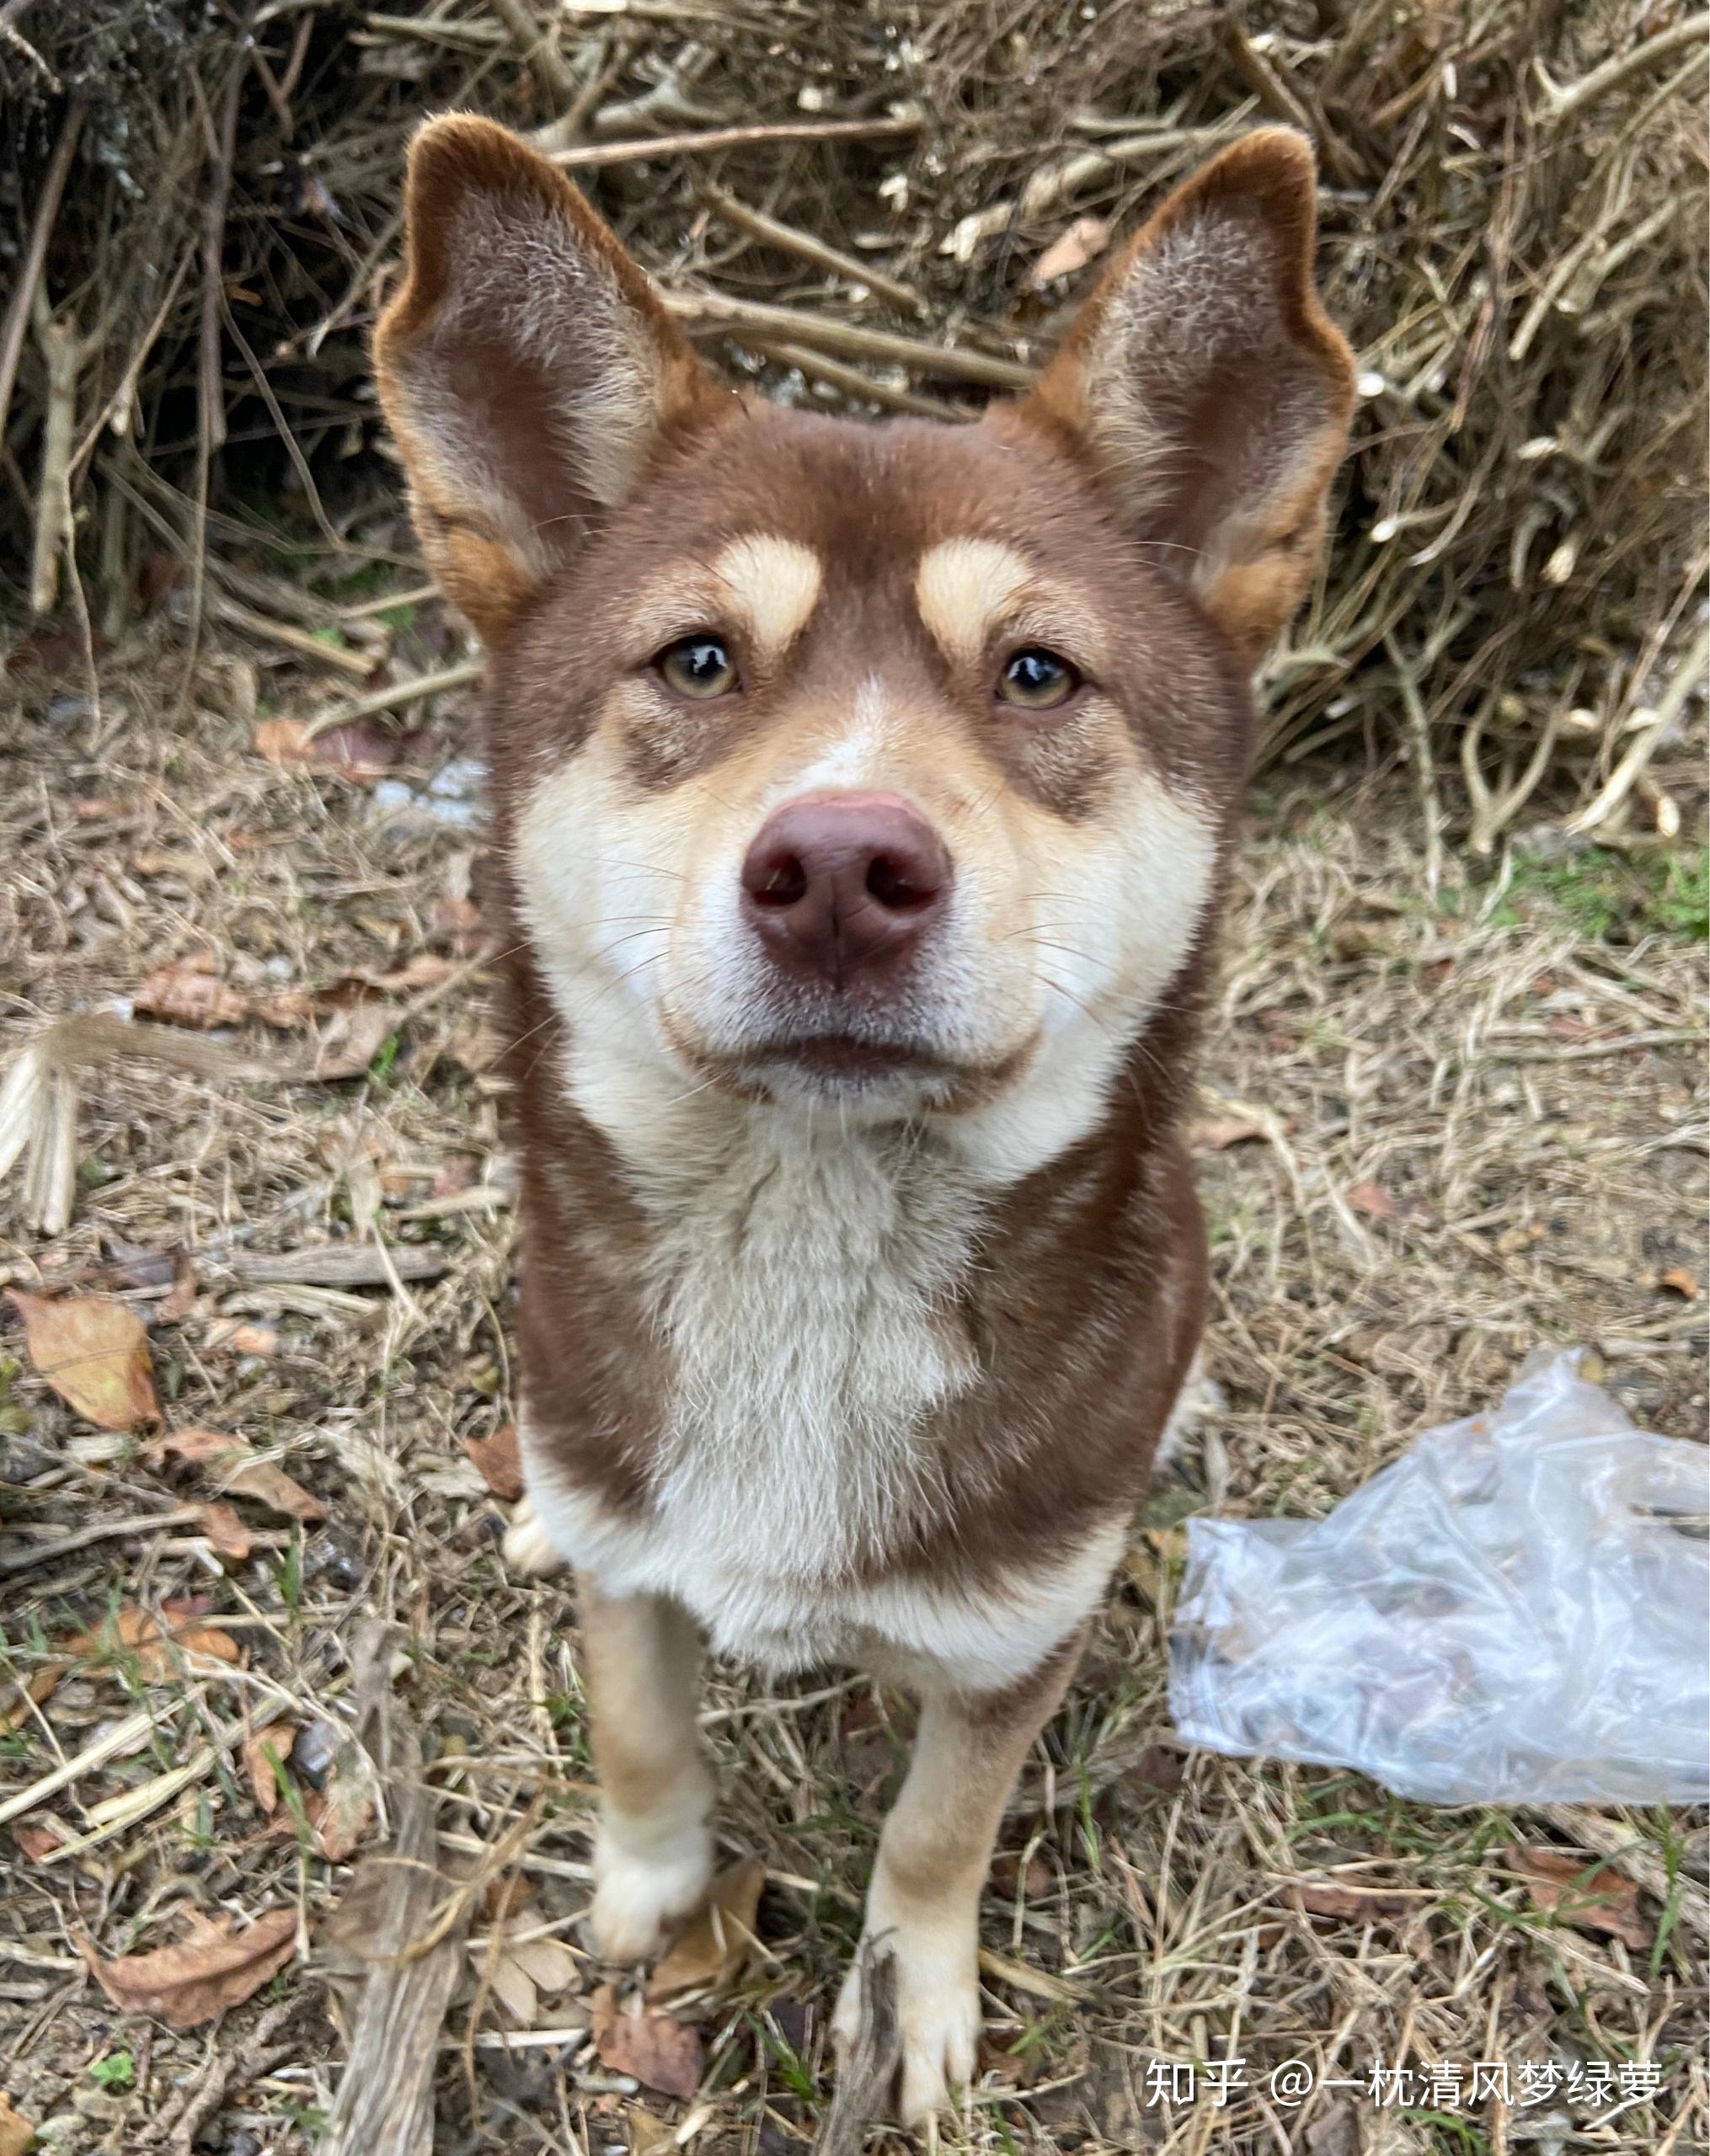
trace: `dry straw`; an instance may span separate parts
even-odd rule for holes
[[[1099,245],[1229,134],[1280,118],[1313,136],[1326,179],[1323,261],[1332,302],[1360,350],[1363,399],[1328,579],[1271,668],[1269,753],[1293,757],[1344,738],[1413,758],[1427,832],[1451,819],[1485,852],[1533,801],[1607,837],[1680,829],[1654,755],[1690,724],[1702,685],[1705,201],[1702,101],[1707,17],[1677,7],[1373,4],[1092,7],[1057,0],[867,7],[761,0],[713,8],[675,0],[459,0],[389,13],[323,0],[206,8],[197,0],[100,0],[73,10],[8,0],[0,14],[0,204],[17,225],[0,344],[1,538],[29,568],[18,612],[64,607],[90,655],[179,563],[172,606],[190,631],[255,599],[237,579],[258,550],[286,563],[302,615],[363,561],[406,547],[365,372],[365,335],[391,273],[402,146],[425,110],[479,108],[529,131],[577,176],[730,368],[784,397],[907,410],[960,408],[1029,376],[1098,266]]]
[[[250,751],[259,683],[324,709],[329,770],[366,759],[401,712],[474,675],[425,599],[366,377],[365,334],[391,275],[403,141],[421,112],[462,104],[533,131],[587,187],[729,371],[793,399],[964,414],[1038,366],[1115,234],[1231,132],[1281,116],[1314,136],[1326,179],[1323,272],[1365,380],[1327,581],[1270,670],[1268,810],[1242,859],[1194,1136],[1214,1238],[1213,1366],[1228,1399],[1147,1511],[1076,1686],[1011,1806],[983,1936],[992,2073],[952,2148],[1417,2155],[1443,2148],[1683,2150],[1705,2144],[1703,1828],[1660,1814],[1422,1812],[1347,1776],[1183,1756],[1165,1725],[1163,1661],[1184,1513],[1321,1513],[1427,1426],[1491,1396],[1541,1337],[1595,1341],[1633,1412],[1670,1433],[1703,1428],[1702,950],[1666,927],[1670,870],[1603,849],[1672,838],[1700,806],[1681,738],[1702,707],[1703,19],[1670,4],[1325,0],[1223,7],[1054,0],[0,0],[0,614],[33,654],[0,701],[1,1016],[49,1016],[0,1089],[0,1278],[118,1296],[151,1315],[171,1427],[231,1431],[329,1504],[324,1526],[244,1515],[254,1558],[226,1571],[206,1529],[220,1485],[155,1471],[130,1437],[85,1429],[0,1353],[13,1734],[0,1760],[0,2085],[49,2142],[189,2154],[215,2127],[296,2150],[320,2112],[329,2147],[419,2150],[433,2071],[444,2147],[758,2155],[861,2143],[884,2041],[829,2115],[826,2024],[906,1732],[900,1710],[843,1676],[783,1694],[719,1671],[704,1716],[729,1853],[764,1856],[763,1955],[731,1993],[686,2007],[707,2051],[702,2095],[670,2119],[595,2057],[587,1980],[521,2017],[497,1992],[502,1910],[573,1952],[588,1886],[589,1789],[569,1600],[505,1574],[469,1458],[514,1412],[507,1296],[512,1187],[472,989],[471,834],[382,827],[367,789]],[[180,1904],[300,1912],[320,1968],[401,1848],[425,1891],[366,1944],[336,2041],[307,1978],[189,2036],[110,2012],[72,1942],[80,1918],[110,1955],[174,1941]],[[334,1079],[268,1022],[237,1045],[110,1008],[161,965],[249,1006],[355,985],[392,1038]],[[1450,2105],[1435,2126],[1347,2092],[1371,2066],[1486,2059],[1657,2068],[1656,2103]],[[195,1592],[247,1657],[156,1674],[69,1669],[66,1634]],[[297,1802],[358,1731],[385,1779],[363,1870],[348,1876],[244,1764],[271,1729]],[[1253,2085],[1230,2110],[1150,2100],[1147,2073],[1245,2052]],[[1536,1895],[1563,1863],[1599,1880],[1590,1927]],[[1272,2106],[1264,2076],[1298,2059],[1325,2083],[1300,2112]],[[1598,840],[1576,863],[1511,839],[1548,819]],[[124,2044],[135,2090],[95,2089],[89,2063]],[[1359,772],[1345,749],[1413,763],[1406,787]],[[1503,859],[1462,879],[1449,849],[1466,838]],[[70,693],[97,670],[105,712]],[[1418,894],[1440,852],[1444,905]]]

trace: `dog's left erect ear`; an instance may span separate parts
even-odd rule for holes
[[[602,515],[632,494],[665,436],[694,424],[724,401],[670,319],[642,272],[574,187],[552,164],[504,128],[470,115],[432,120],[412,142],[405,192],[405,280],[377,326],[373,354],[382,402],[409,470],[414,516],[428,563],[448,595],[490,645],[543,582],[570,560]]]
[[[1090,463],[1130,528],[1158,547],[1160,568],[1178,570],[1243,660],[1251,665],[1293,612],[1316,570],[1323,541],[1326,488],[1344,451],[1355,390],[1352,354],[1319,305],[1313,282],[1317,180],[1307,141],[1291,130],[1269,127],[1242,136],[1170,196],[1119,259],[1086,305],[1022,412]]]

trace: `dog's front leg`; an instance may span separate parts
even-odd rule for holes
[[[970,2084],[975,2074],[981,2020],[977,1970],[979,1904],[1005,1801],[1029,1748],[1061,1699],[1080,1651],[1077,1637],[1021,1684],[999,1694],[969,1694],[946,1686],[924,1688],[919,1726],[909,1772],[883,1831],[868,1897],[863,1933],[876,1954],[894,1957],[900,2045],[899,2112],[903,2124],[916,2125],[949,2104],[951,2088]],[[834,2026],[845,2052],[857,2036],[861,2011],[859,1963],[845,1981]]]
[[[672,1924],[692,1913],[704,1898],[712,1871],[713,1843],[708,1821],[713,1791],[698,1745],[696,1715],[699,1641],[691,1619],[677,1604],[652,1596],[609,1598],[584,1575],[579,1579],[579,1608],[593,1750],[601,1786],[601,1813],[595,1853],[596,1891],[590,1919],[597,1951],[612,1961],[639,1960],[658,1951]]]

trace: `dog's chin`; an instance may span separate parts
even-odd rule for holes
[[[746,1102],[834,1113],[845,1125],[904,1121],[965,1112],[991,1099],[1026,1064],[1031,1043],[1014,1053],[976,1060],[954,1055],[927,1042],[866,1029],[774,1035],[714,1049],[707,1046],[688,1050],[688,1058],[703,1085]]]
[[[908,1118],[949,1107],[965,1090],[972,1074],[908,1046],[834,1035],[798,1043],[768,1044],[757,1054],[738,1059],[736,1081],[751,1093],[783,1105],[834,1108],[840,1115],[859,1121]]]

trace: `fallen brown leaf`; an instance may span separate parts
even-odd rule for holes
[[[668,2015],[649,2009],[639,1994],[620,2004],[612,1985],[600,1986],[590,2002],[590,2036],[601,2063],[612,2072],[626,2073],[660,2093],[687,2102],[698,2089],[703,2068],[703,2051],[697,2032]]]
[[[1696,1277],[1686,1267],[1675,1266],[1659,1274],[1658,1285],[1688,1300],[1695,1299],[1700,1293],[1700,1285]]]
[[[348,1862],[373,1818],[375,1787],[372,1769],[359,1752],[355,1758],[340,1758],[329,1775],[323,1790],[307,1791],[303,1802],[318,1853],[330,1862]]]
[[[198,1426],[168,1433],[146,1447],[142,1456],[145,1465],[155,1469],[169,1461],[194,1465],[206,1465],[243,1454],[247,1449],[244,1441],[232,1435]]]
[[[295,1740],[295,1726],[288,1722],[279,1722],[262,1730],[252,1732],[245,1739],[243,1747],[243,1768],[259,1811],[267,1818],[273,1816],[281,1800],[280,1776]]]
[[[512,1870],[489,1880],[481,1897],[481,1914],[489,1924],[503,1925],[521,1919],[534,1908],[533,1887],[526,1876]]]
[[[358,783],[383,776],[400,759],[403,745],[401,738],[368,721],[357,721],[329,729],[311,741],[305,741],[307,722],[281,718],[260,723],[254,731],[254,747],[267,760],[278,766],[315,768]]]
[[[14,1289],[8,1291],[24,1321],[29,1356],[37,1372],[82,1417],[104,1429],[127,1432],[161,1419],[146,1329],[136,1314],[122,1305],[103,1297],[45,1297]]]
[[[1155,1797],[1161,1794],[1173,1794],[1181,1788],[1184,1777],[1184,1764],[1179,1754],[1156,1744],[1146,1746],[1120,1778],[1124,1785],[1141,1794]]]
[[[153,1681],[179,1673],[184,1655],[201,1655],[235,1666],[242,1662],[242,1650],[228,1634],[216,1625],[203,1624],[194,1616],[176,1616],[168,1605],[166,1614],[170,1620],[164,1629],[153,1614],[128,1604],[115,1612],[110,1620],[96,1630],[77,1635],[67,1643],[72,1654],[87,1658],[110,1657],[124,1652],[134,1656],[139,1673],[146,1680]]]
[[[549,1998],[575,1988],[580,1972],[575,1956],[557,1939],[544,1936],[516,1941],[507,1948],[508,1956],[527,1973],[538,1992]]]
[[[248,1999],[290,1961],[296,1949],[297,1911],[287,1908],[266,1912],[242,1932],[232,1932],[228,1918],[211,1920],[195,1912],[188,1913],[189,1935],[178,1944],[143,1954],[106,1959],[85,1936],[75,1941],[105,1995],[121,2010],[152,2013],[180,2032],[215,2018]]]
[[[211,1502],[197,1507],[199,1529],[221,1559],[239,1563],[248,1557],[254,1548],[253,1537],[232,1507],[222,1502]]]
[[[394,1006],[371,999],[335,1010],[319,1036],[312,1074],[316,1081],[331,1082],[359,1076],[365,1073],[397,1025],[398,1014]]]
[[[10,1734],[32,1719],[32,1707],[41,1705],[56,1688],[69,1666],[65,1661],[44,1662],[20,1684],[11,1688],[5,1705],[0,1707],[0,1734]]]
[[[248,999],[215,974],[212,955],[205,953],[157,968],[138,985],[132,1001],[136,1011],[150,1017],[195,1028],[207,1029],[240,1023],[250,1014]]]
[[[1103,220],[1090,215],[1078,217],[1048,247],[1033,267],[1029,280],[1037,290],[1059,278],[1077,273],[1104,251],[1110,236],[1110,226]]]
[[[51,1826],[29,1821],[19,1821],[13,1825],[10,1831],[19,1849],[29,1861],[41,1863],[51,1852],[62,1845],[64,1837]]]
[[[273,1463],[259,1460],[247,1460],[222,1477],[222,1486],[227,1492],[250,1497],[276,1513],[308,1524],[318,1523],[327,1518],[325,1504]]]
[[[1393,1920],[1407,1917],[1418,1905],[1410,1897],[1379,1889],[1363,1890],[1323,1882],[1309,1881],[1289,1887],[1283,1897],[1288,1905],[1306,1913],[1356,1923]]]
[[[1390,1194],[1375,1181],[1363,1181],[1349,1187],[1344,1193],[1347,1203],[1352,1209],[1372,1218],[1386,1219],[1401,1218],[1402,1209]]]
[[[9,2095],[0,2091],[0,2156],[22,2156],[34,2146],[36,2131],[29,2120],[14,2109]]]
[[[1525,1880],[1529,1897],[1540,1910],[1580,1929],[1616,1937],[1635,1951],[1647,1950],[1652,1943],[1653,1931],[1638,1908],[1637,1886],[1614,1869],[1597,1866],[1570,1852],[1542,1846],[1514,1845],[1509,1852],[1511,1862]]]
[[[503,1051],[503,1042],[496,1029],[484,1020],[472,1021],[455,1029],[446,1042],[446,1052],[459,1066],[472,1075],[480,1075],[494,1066]]]
[[[376,1940],[384,1931],[398,1893],[398,1858],[387,1851],[364,1856],[355,1866],[337,1903],[320,1919],[317,1926],[318,1940],[341,1955],[371,1961],[376,1953]]]
[[[181,1322],[191,1314],[198,1299],[198,1283],[194,1265],[188,1253],[181,1250],[174,1254],[172,1286],[156,1310],[157,1321],[170,1323]]]
[[[224,1320],[209,1328],[205,1344],[211,1349],[267,1358],[277,1353],[281,1341],[277,1328],[233,1320]]]
[[[536,2023],[538,2007],[537,1989],[526,1970],[508,1956],[502,1954],[484,1967],[484,1979],[490,1991],[521,2028],[532,2028]]]
[[[470,1950],[489,1988],[521,2027],[537,2026],[540,1996],[552,1997],[574,1988],[579,1972],[574,1956],[561,1942],[550,1937],[516,1940],[507,1939],[501,1926],[499,1943]]]
[[[274,1463],[256,1457],[245,1440],[234,1435],[198,1428],[172,1433],[146,1449],[143,1457],[147,1465],[157,1467],[171,1461],[196,1465],[216,1478],[222,1496],[238,1495],[253,1499],[278,1514],[313,1524],[326,1518],[325,1504]]]
[[[626,2132],[628,2156],[661,2156],[676,2145],[676,2131],[668,2122],[657,2119],[638,2105],[625,2105],[623,2114]]]
[[[1054,1881],[1050,1866],[1038,1854],[1028,1859],[1023,1868],[1021,1852],[1001,1851],[994,1860],[990,1877],[994,1889],[1006,1899],[1013,1899],[1018,1892],[1029,1900],[1040,1900],[1050,1892]]]
[[[278,1031],[293,1031],[313,1024],[318,1007],[314,998],[305,990],[295,988],[282,990],[264,1001],[259,999],[252,1003],[252,1015],[265,1024]]]
[[[477,1468],[489,1489],[504,1502],[515,1503],[523,1497],[524,1489],[517,1435],[514,1422],[503,1425],[485,1438],[464,1438],[462,1441],[465,1453]]]
[[[649,1999],[657,2001],[691,1989],[722,1987],[735,1982],[745,1971],[756,1951],[754,1933],[766,1868],[758,1860],[749,1860],[726,1868],[713,1882],[707,1904],[684,1929],[658,1964],[646,1988]]]

